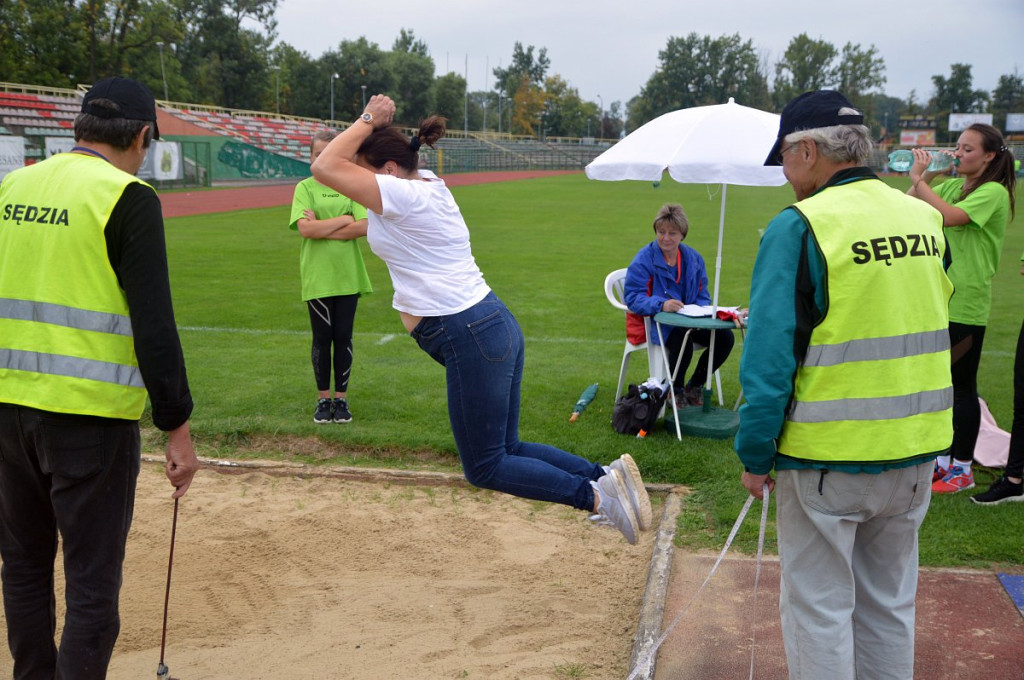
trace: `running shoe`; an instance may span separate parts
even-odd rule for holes
[[[954,493],[975,487],[973,475],[971,471],[964,472],[963,468],[953,464],[945,477],[932,485],[932,492],[937,494],[950,493]]]
[[[989,487],[987,491],[974,495],[971,499],[974,503],[986,505],[993,505],[1005,502],[1024,502],[1024,483],[1012,483],[1004,475]]]
[[[599,503],[596,514],[590,518],[599,525],[607,525],[616,527],[631,545],[637,542],[637,521],[630,502],[626,488],[621,475],[617,470],[611,469],[608,474],[602,476],[595,482],[591,482],[599,499]]]
[[[332,400],[329,398],[319,398],[316,407],[313,417],[313,422],[320,424],[332,422]]]
[[[342,398],[335,398],[333,401],[333,422],[338,423],[347,423],[352,421],[352,415],[348,407],[347,400]]]
[[[934,466],[932,482],[933,484],[941,480],[948,474],[949,470],[940,466],[937,460]]]
[[[618,471],[625,485],[637,522],[638,528],[642,531],[648,530],[652,522],[652,511],[650,501],[638,468],[630,454],[624,453],[621,457],[612,462],[607,468]]]

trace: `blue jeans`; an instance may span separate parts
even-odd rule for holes
[[[139,471],[140,440],[137,422],[54,413],[0,404],[0,551],[8,644],[14,661],[13,677],[19,680],[65,678],[104,679],[120,625],[118,606],[126,542],[133,514],[136,482]],[[54,564],[58,543],[58,530],[62,541],[66,587],[66,614],[59,650],[54,646],[55,622]]]
[[[421,349],[446,368],[449,418],[466,479],[475,486],[503,492],[529,499],[560,503],[588,511],[593,508],[594,496],[590,482],[605,474],[601,465],[551,446],[520,441],[518,437],[521,386],[524,363],[524,342],[521,330],[513,315],[493,292],[474,306],[459,313],[441,317],[425,317],[410,333]]]

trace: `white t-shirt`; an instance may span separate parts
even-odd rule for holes
[[[443,316],[463,311],[483,299],[490,291],[471,252],[468,228],[454,199],[444,182],[432,174],[423,173],[426,181],[410,180],[384,175],[376,176],[381,195],[383,212],[379,215],[369,210],[367,241],[373,253],[386,263],[394,286],[393,308],[406,313],[421,316]]]

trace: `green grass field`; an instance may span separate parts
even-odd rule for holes
[[[288,207],[167,220],[167,237],[175,305],[196,406],[191,425],[202,456],[275,458],[322,464],[416,466],[456,470],[458,463],[447,420],[443,369],[423,354],[406,334],[390,304],[392,291],[385,266],[363,247],[375,292],[361,299],[356,321],[355,358],[349,392],[354,421],[346,425],[315,425],[312,420],[315,391],[309,360],[309,319],[299,295],[298,260],[299,235],[287,229]],[[652,238],[651,222],[662,202],[682,202],[692,223],[687,241],[705,256],[710,274],[715,269],[721,186],[589,181],[581,175],[454,188],[471,231],[474,253],[489,284],[517,315],[528,342],[520,437],[545,442],[606,463],[626,450],[636,458],[648,482],[685,484],[693,489],[680,520],[679,544],[693,547],[720,548],[747,495],[739,483],[741,468],[728,441],[688,438],[681,442],[661,428],[642,440],[615,433],[609,424],[624,336],[624,319],[604,298],[603,281],[608,271],[626,266],[637,250]],[[1012,568],[1024,562],[1024,508],[1017,504],[981,508],[961,494],[935,498],[922,532],[921,562],[928,565]],[[1008,229],[981,366],[980,389],[1000,424],[1008,428],[1012,409],[1012,361],[1020,322],[1024,279],[1019,273],[1024,237],[1019,218]],[[727,195],[720,295],[721,305],[745,305],[761,227],[793,200],[790,188],[729,187]],[[722,370],[727,403],[736,398],[740,343]],[[567,420],[581,390],[599,381],[599,395],[575,424]],[[756,522],[749,519],[737,539],[740,550],[755,550]],[[646,358],[637,353],[630,367],[630,382],[646,379]],[[148,445],[157,446],[159,435],[148,428]],[[978,481],[986,486],[992,475],[980,470]],[[892,178],[893,185],[905,189],[907,178]]]

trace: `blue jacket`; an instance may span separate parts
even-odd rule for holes
[[[676,299],[686,304],[711,305],[711,299],[708,290],[708,279],[704,260],[696,250],[682,243],[679,246],[679,255],[676,266],[667,265],[656,241],[652,241],[638,252],[629,266],[624,284],[624,301],[631,312],[645,317],[660,313],[665,300]],[[657,344],[655,336],[652,341]]]

